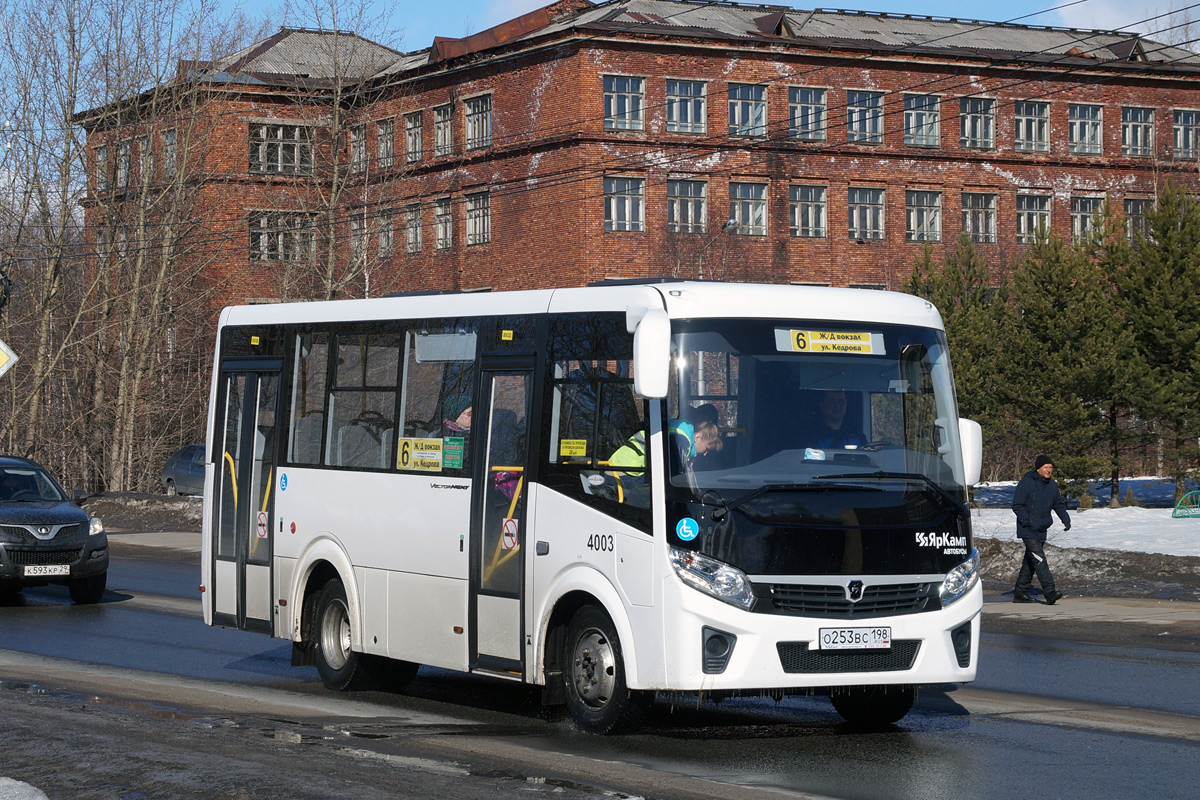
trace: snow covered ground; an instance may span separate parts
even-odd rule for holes
[[[1173,483],[1152,478],[1139,478],[1121,482],[1122,497],[1127,487],[1132,487],[1142,506],[1117,508],[1097,507],[1082,511],[1077,508],[1069,509],[1073,528],[1065,532],[1056,516],[1048,534],[1048,543],[1059,547],[1109,549],[1172,555],[1200,556],[1200,517],[1172,518]],[[972,510],[973,531],[976,536],[1015,541],[1015,517],[1009,505],[1015,482],[981,484],[975,494],[978,504],[1000,506]],[[1105,490],[1102,501],[1107,502],[1109,494]]]
[[[1200,517],[1172,518],[1171,509],[1134,507],[1116,508],[1094,508],[1082,512],[1077,509],[1069,511],[1072,522],[1071,531],[1064,531],[1056,516],[1048,534],[1048,543],[1059,547],[1108,549],[1174,555],[1200,556]],[[1015,516],[1010,509],[985,508],[972,510],[972,526],[975,536],[1015,541]]]

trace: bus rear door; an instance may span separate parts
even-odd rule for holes
[[[209,588],[211,592],[214,624],[267,633],[273,633],[271,576],[272,528],[276,455],[276,424],[281,362],[277,359],[222,362],[217,403],[218,412],[214,450],[216,474],[212,537],[213,573]]]

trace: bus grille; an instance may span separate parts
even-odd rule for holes
[[[769,593],[769,612],[810,617],[856,619],[909,614],[939,610],[941,605],[937,595],[937,587],[930,582],[901,584],[871,585],[864,587],[862,599],[857,602],[848,601],[844,585],[801,584],[770,584],[766,586]]]
[[[82,548],[58,549],[29,549],[7,548],[7,554],[10,562],[15,565],[40,566],[65,565],[73,564],[79,560],[81,556]]]
[[[910,669],[920,648],[921,640],[894,640],[889,650],[809,650],[809,642],[782,642],[776,643],[784,673],[840,673],[902,671]]]

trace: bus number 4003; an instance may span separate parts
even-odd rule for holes
[[[588,549],[598,551],[609,552],[614,550],[614,539],[613,535],[603,535],[593,534],[589,536],[587,545]]]

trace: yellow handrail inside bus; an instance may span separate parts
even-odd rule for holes
[[[227,451],[224,452],[225,459],[229,464],[229,474],[232,487],[233,498],[235,512],[237,507],[236,465],[231,454]]]

